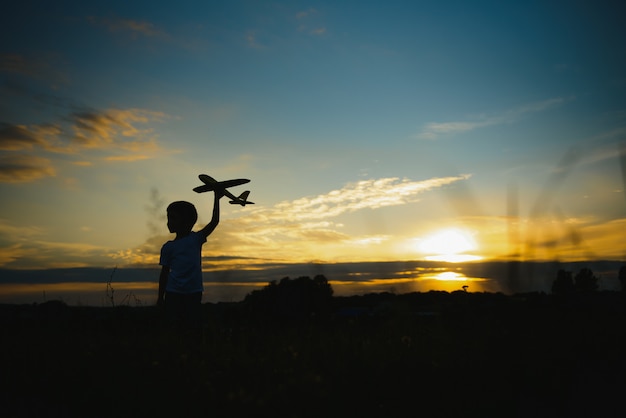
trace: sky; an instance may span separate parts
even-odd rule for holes
[[[169,202],[187,199],[199,208],[198,229],[210,221],[213,195],[193,193],[201,172],[220,180],[247,178],[251,183],[231,189],[236,195],[247,189],[254,204],[243,207],[222,201],[221,223],[203,249],[205,274],[231,269],[260,271],[270,265],[390,262],[402,260],[457,261],[506,260],[535,261],[626,260],[626,63],[624,26],[619,2],[546,1],[274,1],[84,2],[21,1],[0,17],[0,266],[8,283],[11,270],[157,267],[161,244],[174,237],[167,232],[164,210]]]

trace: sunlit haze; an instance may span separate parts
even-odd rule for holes
[[[17,2],[0,15],[0,302],[27,291],[39,300],[52,297],[48,284],[92,282],[104,286],[112,271],[114,280],[143,284],[146,296],[152,293],[158,276],[123,276],[130,269],[158,268],[160,246],[172,237],[166,227],[165,208],[170,201],[188,200],[199,209],[198,230],[210,220],[213,194],[192,192],[202,172],[220,180],[245,177],[251,182],[231,189],[236,196],[247,189],[255,205],[243,207],[222,202],[221,223],[203,248],[207,300],[220,299],[225,285],[233,292],[223,298],[238,299],[254,286],[300,272],[303,265],[328,276],[336,292],[355,293],[357,284],[375,290],[459,290],[466,279],[469,290],[507,290],[484,275],[457,270],[454,263],[626,260],[626,53],[626,31],[619,3],[415,1],[315,1],[307,3],[280,0],[275,2],[243,1],[171,2]],[[376,262],[442,262],[443,270],[398,269],[390,272]],[[63,277],[44,276],[50,269],[63,269]]]
[[[445,229],[434,233],[421,240],[419,244],[419,249],[425,256],[425,260],[435,261],[458,262],[480,260],[482,257],[474,253],[478,250],[477,244],[470,233],[466,231],[455,229]],[[473,251],[474,254],[468,253]]]

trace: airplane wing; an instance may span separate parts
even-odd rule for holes
[[[223,181],[217,181],[211,177],[205,174],[201,174],[197,177],[205,184],[194,188],[193,189],[195,192],[200,193],[217,190],[221,190],[227,196],[233,200],[237,200],[237,198],[228,191],[227,188],[236,186],[247,183],[251,180],[247,179],[235,179]]]
[[[206,185],[201,185],[203,186],[200,186],[193,188],[193,191],[200,193],[206,192],[214,190],[214,188],[210,186]]]
[[[245,184],[251,181],[248,179],[235,179],[223,181],[217,181],[211,177],[205,174],[200,174],[198,177],[205,185],[214,187],[215,188],[224,188],[224,189],[244,184]]]

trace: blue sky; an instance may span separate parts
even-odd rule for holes
[[[254,207],[223,206],[222,223],[205,248],[205,256],[290,263],[388,261],[466,254],[487,259],[623,259],[625,255],[626,202],[620,161],[626,142],[626,35],[618,2],[401,2],[259,2],[48,2],[28,1],[13,5],[0,18],[0,196],[0,268],[151,266],[157,263],[159,246],[169,238],[163,216],[166,202],[187,199],[200,208],[200,222],[208,222],[213,196],[192,193],[200,172],[221,179],[248,177]],[[436,241],[443,237],[454,247],[446,253]]]

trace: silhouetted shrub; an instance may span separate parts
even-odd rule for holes
[[[574,284],[577,291],[582,292],[590,292],[598,290],[598,280],[590,269],[584,268],[574,277]]]
[[[557,274],[557,278],[553,282],[551,290],[554,295],[562,296],[566,295],[570,295],[574,292],[575,288],[574,283],[571,272],[563,270],[559,270]]]
[[[261,290],[256,290],[247,295],[244,301],[248,309],[258,314],[268,314],[274,316],[299,318],[309,316],[313,314],[324,314],[329,313],[331,308],[333,291],[331,286],[323,275],[317,275],[312,279],[308,277],[300,277],[296,279],[284,278],[278,283],[272,281]]]

